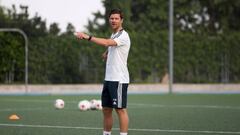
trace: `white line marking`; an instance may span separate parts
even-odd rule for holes
[[[97,128],[91,127],[79,127],[65,126],[57,126],[43,125],[31,125],[17,124],[8,124],[0,123],[0,126],[11,127],[21,127],[36,128],[55,128],[60,129],[58,128],[65,129],[79,129],[94,130],[99,130],[103,128],[99,128],[95,127]]]
[[[142,129],[130,128],[129,131],[147,132],[161,132],[178,133],[194,133],[211,134],[240,134],[240,131],[235,132],[231,131],[205,131],[183,130],[174,130],[158,129]],[[19,127],[36,128],[46,128],[67,129],[76,129],[93,130],[102,130],[102,128],[96,127],[81,127],[65,126],[59,126],[43,125],[33,125],[17,124],[10,124],[0,123],[0,126],[5,127]],[[118,130],[117,128],[113,128],[113,130]]]
[[[134,131],[138,131],[153,132],[164,132],[179,133],[195,133],[210,134],[240,134],[240,132],[226,131],[198,131],[194,130],[196,131],[192,130],[172,130],[156,129],[128,129]]]

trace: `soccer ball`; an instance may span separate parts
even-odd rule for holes
[[[96,99],[92,99],[90,102],[90,109],[92,110],[96,110],[97,108],[96,109],[97,104],[97,100]]]
[[[101,100],[97,100],[96,103],[96,109],[98,110],[102,110],[102,104]]]
[[[102,110],[102,104],[101,100],[98,100],[94,99],[90,101],[90,109],[93,110]]]
[[[61,99],[56,99],[54,105],[56,109],[63,109],[65,104],[63,100]]]
[[[85,111],[90,109],[91,105],[89,101],[87,100],[83,100],[79,102],[78,107],[81,111]]]

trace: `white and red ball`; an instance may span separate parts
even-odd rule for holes
[[[81,111],[85,111],[90,109],[91,107],[91,105],[89,101],[87,100],[83,100],[79,102],[78,107]]]
[[[90,109],[92,110],[96,110],[97,102],[97,100],[96,99],[92,99],[90,102]]]
[[[102,104],[101,100],[97,100],[96,103],[95,107],[96,107],[97,110],[102,110]]]
[[[60,99],[56,99],[54,105],[55,108],[58,109],[63,109],[65,105],[65,104],[64,100]]]

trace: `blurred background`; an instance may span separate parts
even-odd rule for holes
[[[107,1],[108,0],[97,1],[82,2],[73,1],[74,5],[78,5],[84,7],[90,7],[89,11],[80,8],[71,14],[62,14],[63,18],[53,23],[43,12],[30,10],[32,5],[22,4],[20,0],[13,4],[0,0],[0,28],[18,28],[25,32],[29,40],[28,49],[28,84],[70,84],[103,83],[105,64],[100,57],[106,48],[98,46],[86,41],[79,41],[72,35],[76,31],[83,31],[98,37],[108,38],[111,33],[108,23],[108,13],[113,8],[119,8],[123,10],[124,14],[124,28],[128,31],[131,38],[132,46],[129,54],[128,65],[130,74],[131,82],[136,84],[141,83],[148,84],[157,83],[168,83],[169,79],[169,43],[168,39],[169,29],[169,2],[165,0],[123,0],[119,1],[115,0]],[[179,1],[174,1],[174,19],[173,82],[182,84],[236,84],[240,82],[240,19],[240,1],[234,0],[183,0]],[[25,52],[24,39],[21,34],[14,32],[0,32],[0,84],[24,84],[25,80]],[[50,12],[58,7],[58,2],[53,3],[49,2],[45,10]],[[58,8],[67,13],[71,8],[70,4]],[[83,20],[74,22],[74,17]],[[81,12],[88,15],[83,16]]]
[[[124,13],[124,28],[129,33],[131,40],[131,47],[128,60],[128,65],[131,82],[128,89],[128,111],[131,121],[128,132],[132,135],[171,135],[240,134],[240,27],[240,0],[0,0],[0,135],[37,135],[41,133],[45,135],[85,135],[102,133],[102,116],[101,111],[89,111],[83,112],[78,110],[78,103],[83,100],[100,99],[105,70],[105,64],[100,56],[107,49],[87,41],[77,40],[73,33],[77,31],[82,31],[94,36],[106,38],[110,37],[111,31],[108,22],[108,14],[111,9],[116,8],[122,9]],[[64,109],[55,109],[53,104],[56,99],[62,99],[65,103]],[[119,134],[118,125],[116,122],[113,127],[113,134]],[[173,2],[173,13],[170,12],[171,2]],[[18,120],[12,120],[11,116],[19,117]],[[170,22],[173,17],[173,23]],[[171,32],[173,36],[171,41]]]

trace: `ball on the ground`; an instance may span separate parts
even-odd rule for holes
[[[101,100],[97,100],[96,103],[96,109],[98,110],[102,110],[102,104]]]
[[[92,110],[96,110],[97,108],[96,109],[97,104],[97,100],[96,99],[92,99],[90,102],[90,109]]]
[[[89,101],[87,100],[83,100],[79,102],[78,107],[81,111],[85,111],[90,109],[91,106]]]
[[[54,105],[55,108],[58,109],[63,109],[65,105],[65,104],[64,100],[60,99],[56,99]]]

